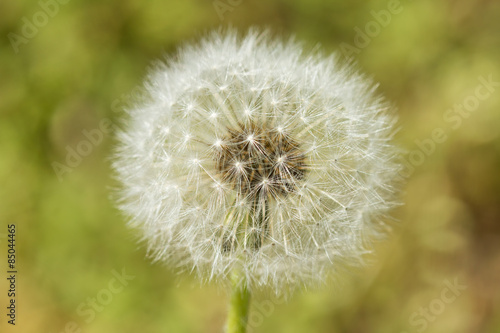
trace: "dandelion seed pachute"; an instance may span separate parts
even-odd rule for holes
[[[278,289],[285,285],[308,284],[323,279],[327,270],[340,268],[340,263],[357,263],[368,249],[370,239],[382,230],[385,214],[393,206],[394,178],[398,168],[394,161],[395,149],[391,143],[394,121],[387,104],[375,94],[372,84],[348,66],[341,65],[334,57],[325,58],[320,55],[303,55],[298,44],[280,42],[262,33],[252,32],[243,37],[231,32],[212,34],[196,46],[184,47],[176,60],[155,68],[147,84],[150,98],[132,109],[126,126],[121,133],[114,166],[122,186],[120,207],[131,216],[131,225],[141,230],[151,253],[155,258],[198,273],[205,279],[228,280],[231,269],[240,269],[250,287],[256,284]]]

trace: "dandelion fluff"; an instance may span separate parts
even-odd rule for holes
[[[393,181],[398,168],[394,161],[396,151],[391,143],[394,121],[387,104],[375,93],[373,84],[349,66],[340,64],[335,56],[326,58],[317,54],[303,54],[299,45],[294,41],[282,42],[254,30],[242,38],[233,32],[213,33],[198,44],[182,48],[176,58],[155,67],[146,85],[149,97],[130,110],[124,129],[120,134],[114,166],[122,186],[120,208],[130,216],[130,224],[140,231],[151,255],[157,260],[197,273],[205,280],[228,281],[231,271],[238,269],[248,287],[270,287],[278,293],[291,286],[309,285],[325,278],[327,272],[358,263],[370,249],[371,240],[385,232],[385,213],[393,206]]]

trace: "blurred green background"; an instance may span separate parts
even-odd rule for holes
[[[145,259],[145,250],[136,243],[136,235],[126,227],[124,219],[109,200],[110,188],[115,185],[110,176],[109,155],[113,144],[112,133],[104,133],[102,142],[90,146],[90,152],[58,178],[53,162],[65,164],[67,148],[75,149],[86,140],[85,133],[98,129],[104,119],[117,124],[121,108],[130,103],[135,88],[140,86],[151,62],[173,52],[181,43],[194,40],[213,27],[231,25],[243,31],[251,26],[268,27],[278,35],[296,35],[310,50],[319,44],[326,54],[338,50],[353,57],[380,85],[378,90],[394,102],[400,116],[398,142],[405,150],[407,180],[402,197],[404,205],[393,213],[400,220],[391,238],[377,246],[375,263],[343,280],[318,290],[296,294],[289,303],[269,302],[266,294],[255,297],[250,320],[250,332],[500,332],[500,83],[500,2],[495,0],[387,1],[252,0],[118,1],[36,1],[1,1],[0,6],[0,180],[0,245],[2,277],[6,270],[7,224],[17,224],[18,276],[18,314],[16,327],[6,325],[7,279],[0,278],[1,331],[56,333],[71,332],[221,332],[226,313],[227,294],[212,285],[200,287],[192,277],[177,276],[173,271]],[[133,278],[121,284],[112,279],[123,270]],[[449,289],[456,282],[460,289]]]

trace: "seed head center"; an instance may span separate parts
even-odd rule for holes
[[[240,125],[236,128],[228,128],[226,136],[221,140],[217,140],[215,160],[216,169],[223,182],[227,184],[241,195],[254,198],[260,195],[273,196],[283,196],[297,191],[299,183],[304,179],[306,171],[306,156],[299,143],[285,132],[282,127],[270,128],[252,123],[248,125]]]

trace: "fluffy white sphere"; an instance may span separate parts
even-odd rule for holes
[[[305,55],[294,41],[282,42],[262,33],[252,32],[241,38],[235,32],[212,33],[197,45],[183,47],[176,58],[155,68],[146,85],[150,97],[129,111],[130,116],[120,135],[114,166],[122,186],[120,208],[131,216],[131,225],[140,230],[151,254],[157,259],[199,274],[204,279],[226,281],[233,269],[239,271],[248,287],[267,286],[279,293],[287,287],[313,283],[324,278],[326,272],[357,263],[370,248],[370,240],[385,230],[384,215],[392,205],[393,183],[398,167],[394,162],[396,151],[391,142],[395,117],[386,112],[389,107],[374,92],[374,86],[364,77],[354,72],[350,66],[341,65],[335,57],[326,58],[316,54]]]

